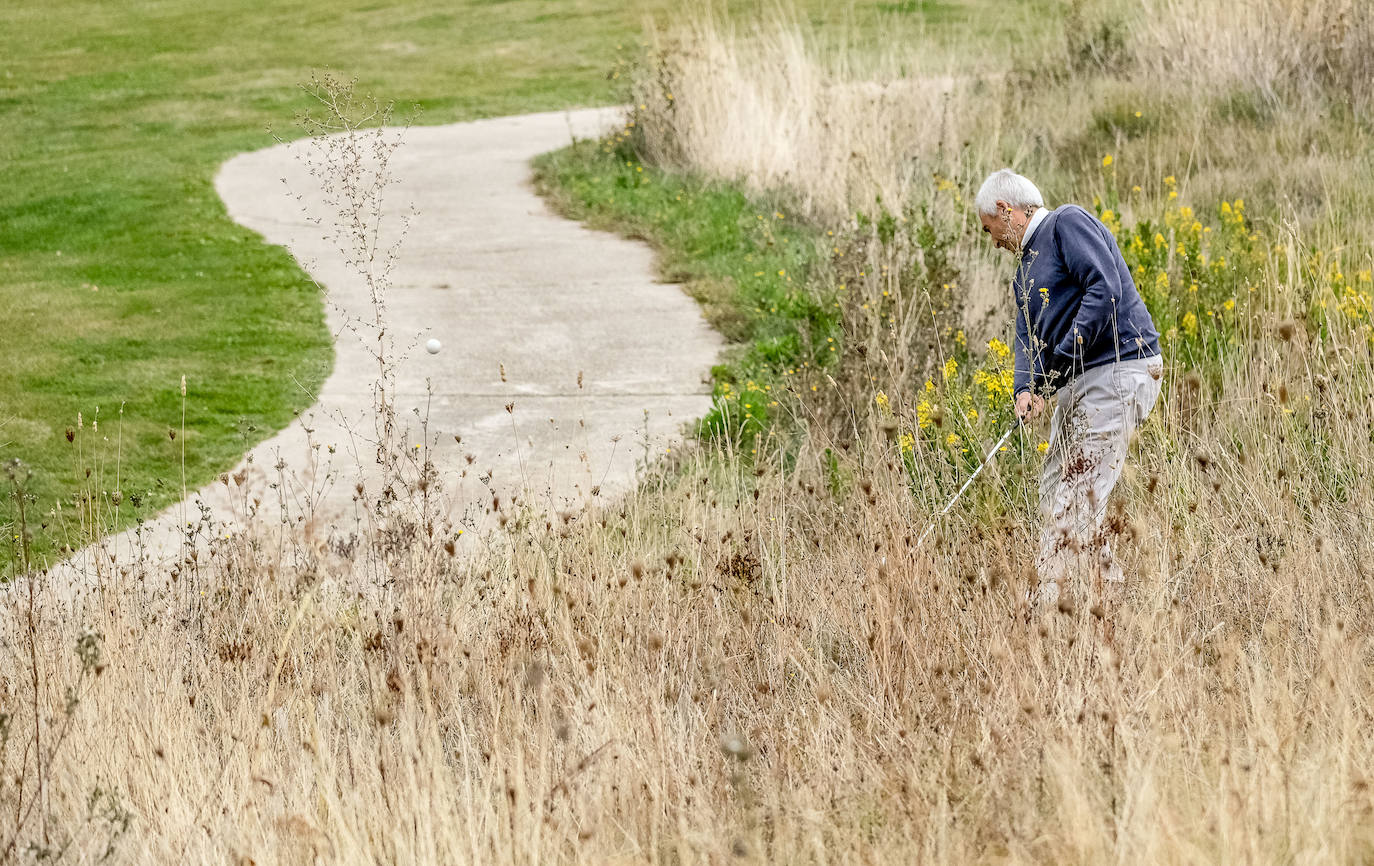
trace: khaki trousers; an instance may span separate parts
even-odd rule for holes
[[[1033,600],[1040,606],[1057,603],[1062,589],[1086,589],[1095,578],[1120,582],[1124,577],[1102,529],[1108,498],[1124,467],[1132,432],[1148,417],[1162,388],[1163,357],[1157,356],[1120,361],[1087,370],[1057,391],[1048,449],[1040,480],[1040,505],[1043,527],[1036,569],[1040,581]]]

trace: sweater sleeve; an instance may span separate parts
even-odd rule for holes
[[[1112,323],[1121,303],[1123,291],[1115,260],[1119,253],[1113,240],[1095,224],[1091,216],[1076,207],[1067,211],[1056,221],[1064,264],[1083,292],[1079,308],[1071,325],[1053,351],[1061,358],[1081,360],[1084,351],[1095,344]]]
[[[1019,396],[1021,392],[1031,390],[1033,381],[1032,359],[1034,355],[1030,346],[1029,304],[1019,280],[1014,280],[1013,284],[1016,330],[1013,349],[1013,398]]]

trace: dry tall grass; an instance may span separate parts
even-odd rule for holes
[[[363,538],[354,546],[307,535],[285,551],[237,538],[166,587],[116,577],[67,608],[39,587],[36,628],[28,630],[22,586],[4,596],[5,803],[35,798],[30,685],[21,661],[29,634],[37,641],[47,764],[39,814],[3,833],[9,857],[70,843],[69,860],[96,859],[113,840],[116,862],[915,862],[1195,862],[1358,862],[1374,855],[1374,702],[1368,466],[1374,465],[1371,349],[1367,336],[1338,326],[1328,336],[1271,332],[1211,383],[1174,375],[1125,490],[1121,545],[1138,576],[1121,605],[1096,611],[1097,600],[1027,626],[1021,615],[1031,529],[1014,521],[991,527],[958,516],[927,551],[910,546],[921,517],[894,445],[873,426],[844,451],[818,433],[789,471],[770,461],[747,473],[724,453],[699,452],[657,472],[620,508],[551,522],[530,513],[511,520],[488,557],[455,560],[418,530]],[[841,454],[838,486],[823,454]]]
[[[841,38],[822,39],[784,11],[744,29],[699,9],[657,34],[632,94],[639,145],[645,159],[789,196],[799,214],[832,225],[863,211],[900,213],[929,201],[936,174],[970,190],[991,170],[1010,164],[1040,181],[1051,203],[1088,198],[1102,189],[1087,169],[1109,152],[1150,199],[1163,194],[1159,178],[1178,174],[1184,190],[1204,199],[1242,197],[1295,215],[1313,230],[1374,232],[1374,208],[1349,198],[1349,190],[1374,183],[1367,115],[1374,89],[1374,7],[1356,0],[1222,0],[1077,0],[1069,4],[1057,42],[1036,33],[1019,42],[970,35],[956,62],[941,52],[934,61],[922,55],[925,46],[898,29],[857,52]]]
[[[831,222],[852,214],[853,207],[872,211],[880,200],[890,210],[901,211],[940,149],[958,149],[965,128],[966,102],[958,98],[950,75],[907,76],[914,60],[892,46],[859,65],[855,53],[817,47],[811,34],[790,17],[761,19],[745,30],[712,14],[708,8],[685,18],[677,30],[656,34],[649,68],[638,79],[633,94],[646,157],[659,164],[685,168],[740,182],[752,191],[791,192],[803,214]]]
[[[1170,81],[1206,82],[1209,88],[1241,87],[1273,103],[1299,104],[1325,101],[1334,94],[1337,103],[1360,113],[1367,112],[1374,97],[1374,6],[1357,0],[1145,0],[1134,31],[1138,38],[1138,56],[1143,66]]]
[[[804,379],[785,399],[799,420],[799,443],[744,461],[728,440],[661,462],[617,508],[552,518],[499,505],[505,520],[484,554],[455,558],[425,530],[440,478],[398,479],[399,499],[358,504],[393,515],[387,530],[343,540],[308,520],[286,545],[241,536],[200,557],[173,582],[119,572],[70,603],[41,580],[11,585],[0,599],[0,860],[274,863],[1169,862],[1365,862],[1374,857],[1374,542],[1366,528],[1374,507],[1374,350],[1367,311],[1356,302],[1307,316],[1333,279],[1292,236],[1269,247],[1235,345],[1207,364],[1172,353],[1162,402],[1143,431],[1111,525],[1133,579],[1122,599],[1086,598],[1027,624],[1023,604],[1035,531],[1023,459],[1001,463],[924,549],[913,544],[948,481],[932,455],[905,447],[873,403],[872,390],[887,388],[897,417],[910,426],[916,346],[930,310],[919,294],[906,295],[893,328],[862,314],[918,264],[922,280],[939,273],[932,252],[846,238],[861,261],[837,375]],[[817,180],[814,210],[873,190],[839,169]],[[785,150],[784,168],[808,147],[828,153],[820,139]],[[880,143],[908,120],[880,121]]]

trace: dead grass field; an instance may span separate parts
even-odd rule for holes
[[[11,584],[1,605],[0,859],[135,862],[330,863],[967,863],[1360,863],[1374,858],[1374,491],[1374,352],[1368,236],[1347,230],[1370,221],[1368,156],[1354,146],[1307,149],[1309,176],[1283,177],[1282,141],[1360,142],[1367,129],[1327,112],[1372,46],[1364,7],[1326,0],[1351,42],[1318,79],[1300,62],[1236,74],[1273,122],[1258,124],[1186,89],[1215,59],[1190,47],[1153,61],[1193,7],[1167,2],[1063,44],[1069,72],[1018,86],[1012,77],[892,104],[833,77],[786,27],[763,42],[737,41],[702,24],[665,42],[637,84],[651,95],[623,145],[677,168],[790,191],[801,215],[834,232],[836,255],[807,288],[843,310],[835,358],[777,372],[775,425],[746,440],[724,434],[662,459],[618,505],[550,516],[495,502],[505,522],[483,555],[455,558],[434,538],[434,479],[397,474],[400,499],[360,504],[378,517],[376,532],[343,541],[307,518],[296,532],[242,538],[201,556],[175,579],[116,568],[75,600],[38,581]],[[930,312],[939,302],[962,314],[960,282],[1003,278],[966,219],[972,179],[1008,160],[1039,170],[1063,195],[1098,196],[1165,336],[1165,393],[1139,437],[1109,522],[1131,579],[1122,598],[1097,597],[1085,586],[1056,612],[1027,621],[1024,599],[1034,538],[1034,437],[1022,438],[922,549],[915,537],[1006,419],[997,351]],[[1093,118],[1142,97],[1141,80],[1180,90],[1189,109],[1152,128],[1131,109],[1103,128]],[[1213,121],[1238,135],[1216,155],[1179,165],[1191,132]],[[1064,104],[1053,128],[1018,126],[1008,96],[1027,105]],[[949,148],[910,122],[949,104]],[[1116,26],[1134,58],[1110,81],[1097,62],[1113,58]],[[755,129],[731,113],[733,87],[749,90]],[[868,164],[837,169],[840,150],[863,146]],[[870,209],[875,189],[890,203],[890,224]],[[1272,15],[1297,14],[1285,0],[1265,0]],[[732,130],[728,149],[711,144],[717,128]],[[1265,191],[1243,204],[1242,179]],[[1291,43],[1311,53],[1331,36]],[[1302,207],[1288,192],[1324,195]]]

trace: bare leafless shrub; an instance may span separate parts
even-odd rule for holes
[[[316,182],[329,215],[311,215],[312,220],[330,233],[344,264],[364,282],[370,303],[371,321],[351,314],[347,324],[377,366],[373,384],[376,464],[383,469],[382,486],[387,487],[400,470],[404,449],[395,400],[398,347],[388,321],[388,298],[392,273],[412,215],[404,214],[398,226],[389,225],[383,197],[393,180],[390,164],[414,116],[399,127],[391,126],[395,105],[356,92],[356,82],[327,73],[314,75],[302,88],[315,102],[316,108],[305,112],[298,120],[311,145],[303,157],[310,177]]]

